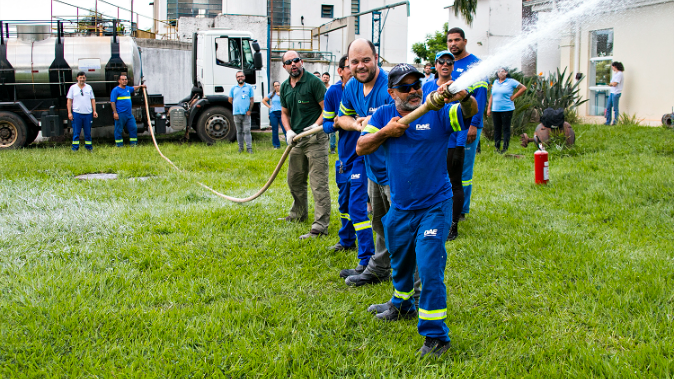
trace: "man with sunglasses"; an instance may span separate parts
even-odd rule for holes
[[[347,131],[361,131],[363,121],[374,113],[378,107],[394,102],[386,91],[388,76],[385,71],[377,66],[377,55],[374,45],[366,39],[356,39],[348,46],[348,60],[355,80],[350,80],[345,86],[338,116],[338,124],[341,129]],[[371,233],[372,229],[377,233],[374,256],[368,252],[359,252],[359,262],[355,269],[345,269],[340,271],[340,277],[344,278],[347,285],[358,286],[377,283],[386,280],[390,277],[390,260],[386,247],[381,219],[389,209],[390,201],[390,192],[383,154],[383,150],[378,150],[364,158],[366,176],[368,180],[368,192],[373,210],[373,218],[371,224],[368,219],[354,224],[355,229],[364,233]]]
[[[77,73],[77,83],[71,86],[67,94],[67,102],[68,118],[72,123],[73,135],[71,151],[77,151],[79,148],[81,131],[84,131],[85,141],[85,148],[89,151],[93,150],[91,134],[91,126],[93,119],[98,117],[96,109],[94,93],[92,87],[86,83],[86,74],[81,71]]]
[[[118,78],[119,85],[112,89],[110,102],[115,122],[114,134],[117,147],[123,147],[123,139],[122,135],[123,129],[126,125],[129,135],[130,146],[135,147],[137,144],[137,127],[135,119],[132,113],[132,107],[131,96],[133,92],[140,88],[146,88],[146,85],[132,86],[127,86],[128,81],[128,77],[126,73],[121,73]]]
[[[447,154],[447,163],[448,171],[453,193],[453,209],[452,226],[448,238],[450,241],[458,238],[458,220],[462,212],[464,199],[462,180],[462,176],[464,163],[464,150],[467,134],[465,133],[453,133],[449,138]],[[452,74],[454,66],[454,55],[447,50],[436,53],[435,64],[437,75],[437,80],[432,80],[423,85],[424,101],[426,100],[426,95],[436,90],[442,85],[452,80]]]
[[[391,207],[383,220],[387,246],[391,259],[394,293],[389,303],[389,312],[375,316],[383,320],[394,320],[418,317],[418,332],[426,338],[424,344],[418,352],[422,357],[428,354],[439,357],[450,348],[449,331],[445,321],[447,315],[446,292],[444,274],[447,258],[445,243],[452,221],[452,186],[447,173],[446,156],[447,143],[450,135],[465,129],[464,119],[473,115],[477,110],[476,100],[466,91],[461,91],[445,101],[445,106],[437,111],[430,111],[407,125],[398,121],[421,106],[423,95],[420,84],[423,74],[409,64],[399,64],[390,71],[388,79],[388,93],[395,103],[380,107],[370,119],[357,144],[357,154],[366,155],[383,148],[391,193]],[[418,313],[413,300],[415,266],[422,281],[420,302]],[[438,88],[442,91],[453,82],[449,81]],[[398,317],[390,318],[391,313]]]
[[[323,102],[326,89],[322,81],[315,76],[305,72],[302,60],[296,51],[289,50],[282,56],[284,67],[290,76],[281,86],[280,95],[282,110],[281,121],[286,132],[287,144],[293,146],[289,154],[287,181],[293,199],[293,203],[288,216],[280,219],[288,221],[305,221],[308,217],[307,182],[308,177],[314,199],[314,220],[309,233],[302,235],[300,239],[315,238],[328,233],[331,203],[329,189],[329,181],[328,136],[324,133],[318,133],[300,140],[293,142],[294,137],[302,132],[321,127],[323,120]]]

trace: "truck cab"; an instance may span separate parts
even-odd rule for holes
[[[221,29],[211,29],[193,34],[193,45],[192,74],[193,87],[190,96],[182,100],[178,106],[169,109],[169,124],[173,130],[180,130],[185,127],[193,128],[201,140],[208,143],[236,140],[236,130],[232,113],[232,106],[229,102],[230,89],[238,85],[235,74],[239,71],[243,71],[246,82],[254,88],[254,104],[251,113],[251,124],[253,129],[269,128],[268,112],[263,111],[262,99],[266,96],[269,86],[265,85],[266,77],[266,70],[262,68],[262,58],[259,45],[250,32]]]

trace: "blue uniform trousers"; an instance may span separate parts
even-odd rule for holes
[[[349,171],[344,168],[340,160],[336,160],[336,180],[339,191],[339,195],[338,199],[341,222],[341,227],[338,233],[340,240],[340,244],[346,247],[353,246],[357,237],[358,243],[358,257],[362,266],[367,266],[371,257],[374,255],[374,243],[371,223],[368,217],[367,210],[367,191],[368,181],[365,168],[364,159],[361,157],[354,162]]]
[[[82,131],[84,132],[85,142],[85,148],[88,150],[92,150],[91,126],[93,121],[93,114],[81,114],[73,112],[73,117],[72,126],[73,130],[72,149],[73,151],[77,151],[79,149],[80,141],[80,135]]]
[[[118,113],[119,120],[115,120],[115,124],[114,135],[117,148],[123,146],[123,139],[122,135],[125,125],[130,136],[129,141],[131,145],[137,145],[137,127],[135,119],[130,111],[127,113]]]
[[[447,258],[445,243],[452,224],[452,202],[451,198],[425,209],[406,211],[397,209],[393,204],[383,220],[387,248],[391,257],[392,275],[394,294],[391,300],[394,306],[404,311],[413,309],[415,259],[421,281],[421,294],[419,306],[418,332],[423,336],[449,341],[449,330],[444,321],[447,315],[447,298],[444,274]]]
[[[476,150],[480,140],[482,129],[478,127],[476,139],[471,143],[465,145],[464,154],[464,165],[462,177],[462,182],[464,193],[464,199],[463,208],[461,213],[468,214],[470,210],[470,205],[472,189],[473,172],[476,153]]]

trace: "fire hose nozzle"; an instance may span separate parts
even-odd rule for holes
[[[429,105],[430,110],[436,111],[441,109],[445,105],[444,100],[451,98],[458,92],[452,93],[450,90],[449,85],[444,92],[438,92],[437,90],[432,92],[428,95],[426,100]]]

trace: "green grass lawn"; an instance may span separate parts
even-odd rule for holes
[[[674,377],[674,132],[661,128],[578,125],[576,148],[551,152],[549,186],[534,186],[533,150],[514,146],[510,152],[525,155],[521,160],[495,154],[486,140],[476,160],[472,208],[457,240],[448,244],[448,263],[445,274],[452,348],[444,360],[417,359],[413,352],[423,344],[414,321],[380,323],[365,311],[368,305],[386,301],[392,295],[391,283],[348,289],[337,272],[357,265],[356,253],[331,253],[326,249],[338,241],[337,187],[331,179],[333,207],[329,237],[304,243],[296,237],[309,231],[310,223],[288,224],[275,220],[286,215],[291,203],[284,169],[268,192],[253,202],[240,205],[216,197],[194,183],[197,179],[228,195],[243,197],[256,192],[265,182],[283,152],[271,149],[270,134],[255,134],[255,155],[238,154],[236,144],[179,144],[173,135],[161,140],[162,151],[189,174],[175,173],[157,154],[148,138],[138,148],[115,149],[110,141],[94,141],[95,153],[71,152],[67,143],[0,152],[0,377],[320,377],[423,378]],[[80,181],[73,177],[87,173],[118,173],[120,179]],[[149,181],[129,179],[149,175]]]

